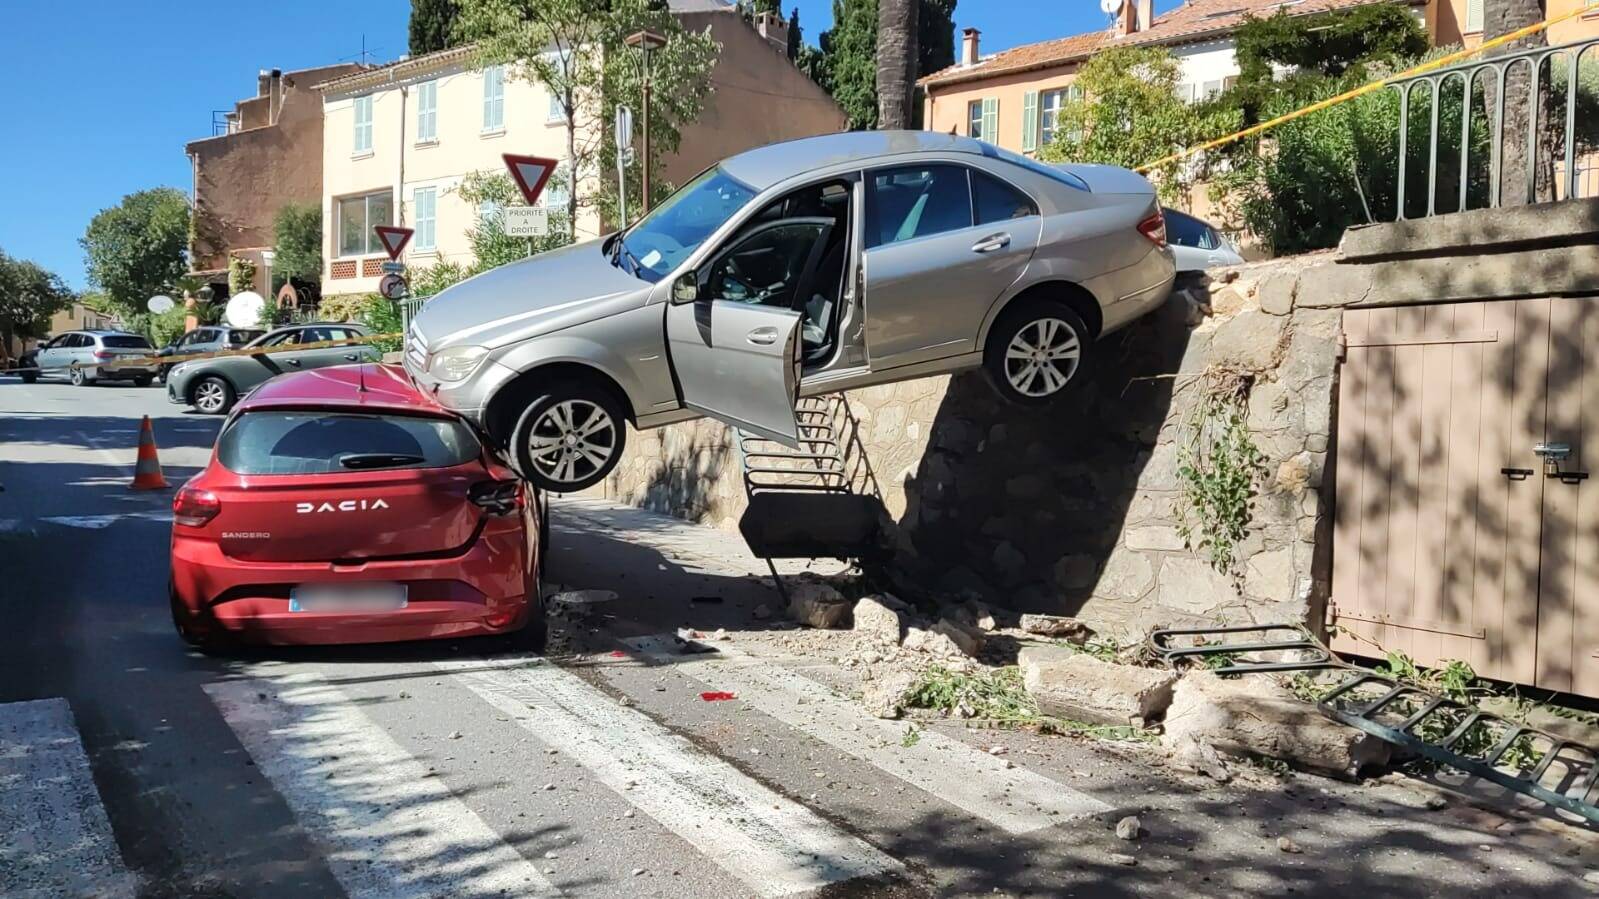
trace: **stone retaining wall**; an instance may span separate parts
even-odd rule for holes
[[[849,461],[858,485],[878,491],[890,515],[891,560],[886,574],[902,588],[952,596],[971,591],[1011,608],[1082,616],[1102,631],[1130,638],[1157,624],[1270,621],[1320,622],[1326,587],[1323,489],[1341,338],[1339,310],[1309,307],[1297,300],[1317,287],[1300,274],[1329,255],[1249,265],[1215,273],[1208,298],[1177,294],[1164,308],[1094,347],[1093,379],[1069,399],[1042,409],[1020,409],[1001,402],[980,373],[930,378],[850,392],[845,398],[858,442]],[[1219,363],[1259,370],[1248,408],[1248,427],[1266,459],[1236,577],[1222,574],[1186,547],[1179,530],[1179,455],[1200,372]],[[745,504],[738,455],[727,427],[701,420],[632,436],[625,460],[595,493],[733,530]]]

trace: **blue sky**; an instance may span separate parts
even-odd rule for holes
[[[405,52],[409,0],[275,0],[267,4],[196,0],[0,0],[0,84],[8,85],[0,133],[0,167],[9,185],[0,195],[0,249],[54,269],[76,288],[85,288],[82,254],[77,242],[92,215],[128,193],[165,184],[189,191],[191,179],[184,143],[211,134],[211,115],[254,93],[254,78],[260,68],[296,69],[360,56],[363,35],[376,60],[387,61]],[[956,26],[981,28],[984,52],[1103,26],[1097,0],[959,0]],[[831,0],[798,0],[803,29],[810,44],[831,21]],[[1159,11],[1175,6],[1178,0],[1157,0]]]

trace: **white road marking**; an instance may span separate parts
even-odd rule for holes
[[[672,662],[672,670],[692,677],[717,690],[727,690],[760,711],[808,735],[868,763],[886,773],[1012,833],[1021,834],[1113,809],[1109,804],[1024,768],[1007,766],[1007,761],[955,739],[925,729],[913,746],[902,746],[905,724],[873,717],[859,703],[838,695],[823,684],[781,666],[722,645],[716,655],[679,655],[671,649],[672,637],[652,636],[623,640],[648,657]]]
[[[136,881],[123,865],[106,812],[103,807],[67,700],[56,698],[0,704],[0,896],[36,899],[47,897],[134,897]]]
[[[275,679],[216,682],[204,688],[250,755],[325,854],[326,861],[350,899],[398,899],[404,897],[557,895],[545,876],[458,799],[412,755],[362,713],[343,692],[312,673]]]
[[[636,710],[623,706],[599,689],[543,659],[436,661],[435,666],[458,675],[456,681],[514,720],[544,742],[571,757],[602,782],[749,886],[755,896],[783,896],[808,891],[833,883],[902,869],[900,863],[763,785]]]

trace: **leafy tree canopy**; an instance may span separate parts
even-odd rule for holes
[[[412,0],[409,24],[409,53],[415,56],[446,49],[460,42],[454,27],[459,11],[456,0]]]
[[[315,281],[319,279],[322,268],[322,217],[320,205],[315,203],[298,204],[290,203],[279,208],[274,220],[274,255],[273,275]]]
[[[186,195],[175,188],[156,188],[126,195],[119,205],[102,210],[94,216],[79,243],[85,251],[88,278],[91,284],[101,290],[116,309],[131,314],[141,311],[151,295],[170,291],[187,270],[186,251],[191,211]]]
[[[0,354],[7,352],[14,337],[42,337],[47,333],[51,317],[72,302],[74,296],[59,277],[31,261],[12,258],[0,250]]]
[[[819,34],[819,58],[808,58],[803,50],[795,60],[802,69],[828,91],[845,111],[852,129],[869,129],[877,126],[876,60],[878,0],[833,0],[834,27]],[[954,62],[954,32],[953,17],[957,0],[921,0],[918,12],[918,78],[946,67]]]

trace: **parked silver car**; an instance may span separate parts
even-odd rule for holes
[[[25,383],[32,383],[40,377],[65,376],[74,386],[86,386],[101,380],[129,380],[139,387],[148,386],[156,375],[156,364],[103,367],[107,363],[123,358],[152,356],[156,350],[143,335],[117,331],[97,330],[66,331],[54,337],[23,360],[24,365],[36,367],[38,371],[25,371],[20,375]]]
[[[1175,268],[1153,187],[1137,173],[1103,165],[1048,166],[972,139],[928,132],[853,132],[770,145],[737,155],[705,171],[626,231],[496,268],[445,290],[423,306],[411,324],[405,363],[414,380],[444,405],[474,420],[503,446],[521,473],[541,488],[564,493],[594,484],[616,465],[625,443],[625,421],[646,429],[704,414],[793,446],[799,435],[794,406],[798,394],[813,395],[984,365],[1002,397],[1022,404],[1048,403],[1085,374],[1095,340],[1164,302]]]
[[[204,353],[241,348],[264,334],[265,330],[252,328],[237,328],[220,325],[199,326],[187,332],[166,346],[157,351],[157,355],[163,357]],[[162,362],[159,373],[163,380],[175,363]]]
[[[371,333],[366,327],[357,324],[338,322],[299,324],[278,328],[248,343],[244,348],[274,348],[280,351],[264,354],[227,356],[179,363],[168,372],[166,381],[169,402],[192,406],[203,414],[225,414],[238,399],[277,374],[343,364],[381,361],[382,353],[370,344],[292,349],[295,345],[359,338]]]

